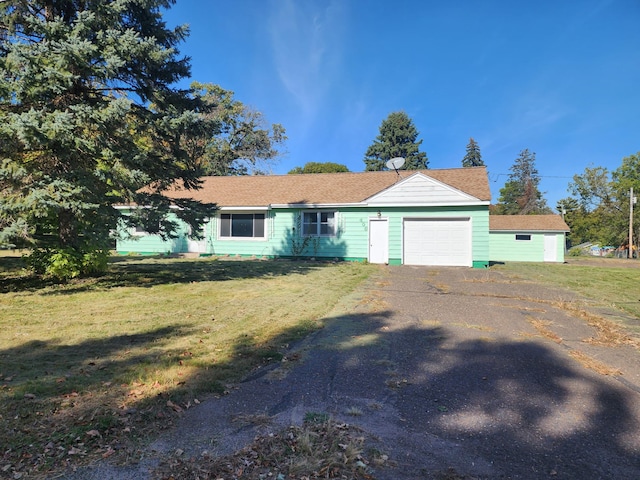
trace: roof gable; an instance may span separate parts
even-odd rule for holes
[[[474,202],[478,202],[479,199],[447,184],[430,177],[425,173],[419,172],[407,178],[403,179],[392,186],[366,200],[367,205],[415,205],[438,204],[453,204]]]

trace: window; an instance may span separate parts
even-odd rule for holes
[[[529,234],[516,234],[515,236],[515,240],[518,241],[530,241],[531,239],[531,235]]]
[[[303,235],[308,236],[335,236],[335,212],[323,212],[319,211],[317,212],[304,212],[303,217]]]
[[[220,237],[264,238],[265,234],[265,214],[220,214]]]
[[[130,233],[135,236],[139,236],[152,235],[157,233],[160,229],[160,223],[158,223],[157,230],[153,231],[153,227],[150,233],[149,229],[146,229],[145,227],[142,223],[136,223],[131,227],[129,229]]]

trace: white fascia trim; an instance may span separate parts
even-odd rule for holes
[[[271,209],[269,206],[249,206],[237,207],[227,206],[225,207],[218,207],[217,210],[220,211],[267,211]]]
[[[508,230],[494,229],[490,229],[490,234],[491,232],[500,233],[505,233],[528,234],[555,234],[568,233],[568,231],[562,230],[542,230],[520,229],[516,230],[512,229]]]
[[[128,210],[145,209],[149,209],[153,207],[147,205],[143,206],[137,205],[128,205],[130,206],[122,205],[117,205],[113,207],[118,210]],[[182,210],[181,208],[174,205],[172,205],[168,208],[175,210]]]
[[[306,203],[304,204],[272,204],[270,208],[292,208],[311,209],[330,208],[335,209],[343,207],[349,207],[368,206],[364,203],[357,203],[343,204],[345,203],[337,204],[310,204]]]
[[[415,207],[455,207],[478,206],[489,206],[491,201],[472,201],[470,202],[465,202],[453,203],[449,202],[431,203],[383,203],[361,204],[362,206],[366,206],[374,208],[392,208]]]

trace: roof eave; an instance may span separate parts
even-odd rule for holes
[[[318,208],[329,208],[352,207],[365,206],[367,205],[359,201],[358,203],[307,203],[285,204],[271,204],[270,207],[273,208],[309,208],[313,209]]]
[[[389,208],[394,207],[398,208],[409,207],[455,207],[462,206],[460,207],[473,206],[489,206],[491,201],[473,200],[475,201],[453,202],[433,202],[427,203],[423,202],[417,203],[381,203],[367,204],[365,205],[377,208]]]
[[[496,228],[490,228],[489,231],[492,232],[516,233],[526,232],[543,233],[567,233],[571,230],[559,229],[544,229],[522,228],[519,229],[515,228],[504,229]]]

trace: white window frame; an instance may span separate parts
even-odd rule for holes
[[[140,224],[136,224],[136,225],[129,227],[129,232],[131,236],[135,236],[139,237],[153,235],[158,235],[149,232],[143,228]]]
[[[224,211],[218,215],[218,221],[217,236],[219,240],[226,241],[263,241],[267,239],[268,231],[268,216],[266,211]],[[255,235],[255,215],[262,215],[263,225],[263,229],[262,236],[234,236],[232,235],[233,221],[233,215],[252,215],[253,217],[252,224]],[[223,236],[223,225],[224,221],[223,216],[225,216],[229,214],[229,235]]]
[[[308,210],[302,212],[302,236],[307,237],[335,237],[337,232],[337,211],[333,210]],[[322,214],[331,214],[332,216],[331,221],[322,222]],[[323,224],[331,227],[331,233],[321,233]],[[307,215],[315,215],[315,222],[305,222]],[[307,225],[315,225],[315,232],[307,232]]]

